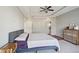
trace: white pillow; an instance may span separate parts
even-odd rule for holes
[[[20,35],[14,40],[19,41],[25,41],[28,35],[28,33],[24,33]]]

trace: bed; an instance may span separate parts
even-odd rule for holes
[[[33,33],[29,34],[29,37],[27,41],[28,47],[29,48],[44,47],[48,47],[46,46],[53,47],[53,49],[57,50],[58,52],[60,49],[60,47],[57,39],[53,37],[50,36],[50,35],[42,33]]]
[[[40,50],[43,50],[52,49],[56,51],[60,51],[60,47],[57,39],[50,36],[46,34],[42,33],[31,33],[28,35],[25,34],[24,37],[26,38],[22,40],[23,39],[18,39],[20,40],[16,39],[17,37],[15,39],[11,40],[13,39],[9,39],[12,41],[14,40],[15,41],[17,42],[17,46],[18,46],[16,50],[17,53],[32,52],[32,51],[37,52]],[[20,36],[21,37],[20,35],[24,34],[22,33],[20,33],[18,37]],[[14,34],[13,38],[15,36]],[[11,32],[10,35],[12,34]],[[14,33],[14,32],[13,31],[13,33]],[[28,38],[27,39],[27,37],[28,37]]]

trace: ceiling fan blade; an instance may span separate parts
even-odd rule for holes
[[[45,10],[45,8],[41,7],[40,8]]]
[[[51,8],[51,6],[47,6],[49,7],[47,9]]]
[[[55,11],[52,9],[47,9],[50,11]]]

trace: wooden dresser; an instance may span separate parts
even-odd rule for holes
[[[79,30],[68,29],[64,29],[64,33],[63,37],[64,35],[64,40],[68,41],[75,44],[79,44]]]

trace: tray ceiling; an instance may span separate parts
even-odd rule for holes
[[[50,8],[55,10],[53,11],[49,11],[48,13],[42,12],[39,11],[41,10],[40,7],[45,7],[43,6],[21,6],[19,7],[18,7],[22,13],[23,13],[25,17],[41,17],[54,16],[58,16],[62,14],[77,8],[79,8],[78,6],[52,6],[52,8]]]

